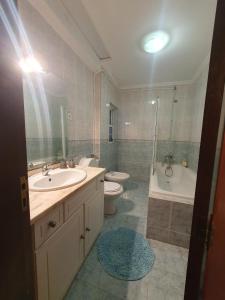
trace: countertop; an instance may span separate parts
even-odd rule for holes
[[[30,212],[30,216],[31,224],[35,223],[35,222],[45,214],[52,208],[67,199],[68,196],[82,188],[85,184],[91,181],[97,176],[105,172],[104,168],[87,167],[85,168],[81,168],[87,171],[87,176],[85,180],[80,183],[70,187],[59,190],[42,192],[29,191]]]

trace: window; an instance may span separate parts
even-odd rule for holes
[[[109,142],[113,142],[113,110],[110,106],[109,113]]]

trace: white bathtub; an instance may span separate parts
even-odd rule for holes
[[[161,163],[157,163],[156,168],[154,175],[153,175],[151,170],[150,183],[150,191],[149,196],[153,198],[157,198],[159,199],[173,201],[193,205],[194,201],[194,197],[196,184],[196,173],[188,168],[186,168],[181,165],[175,164],[177,165],[172,165],[173,171],[173,176],[168,178],[165,174],[165,170],[166,166],[165,164],[163,167]]]

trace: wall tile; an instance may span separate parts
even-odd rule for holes
[[[175,245],[187,248],[189,247],[190,233],[191,229],[193,206],[177,202],[158,199],[150,198],[149,200],[149,204],[147,222],[147,237]]]
[[[150,198],[149,202],[148,213],[148,226],[150,226],[160,228],[163,230],[166,229],[170,229],[170,217],[172,206],[170,201],[168,201],[157,199]]]
[[[79,156],[86,157],[93,153],[93,140],[68,140],[67,142],[68,154],[68,158],[73,158]]]
[[[170,241],[170,235],[169,237],[170,231],[165,229],[163,231],[162,228],[158,227],[148,226],[147,229],[147,238],[153,239],[154,240],[158,240],[165,243],[169,243]]]
[[[116,141],[112,142],[114,143],[109,143],[108,140],[101,140],[100,143],[100,166],[105,168],[110,171],[114,171],[118,169],[117,162],[117,157],[118,151],[117,153],[118,145]]]
[[[190,234],[191,230],[192,219],[193,211],[193,207],[194,206],[180,203],[174,203],[173,206],[171,222],[171,230],[177,232],[185,234]]]
[[[117,167],[119,171],[129,173],[132,178],[136,180],[142,180],[148,182],[150,178],[150,172],[152,157],[152,152],[153,150],[152,145],[152,141],[136,140],[117,140],[118,147],[117,162]]]
[[[184,234],[177,232],[170,231],[169,234],[169,243],[174,244],[174,245],[186,248],[189,248],[190,239],[190,235],[186,234]]]

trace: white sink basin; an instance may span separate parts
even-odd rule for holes
[[[69,187],[79,183],[83,181],[87,176],[86,171],[85,171],[81,169],[57,169],[53,170],[50,170],[48,176],[44,176],[40,173],[36,175],[29,177],[29,189],[32,191],[49,191],[61,189]]]

